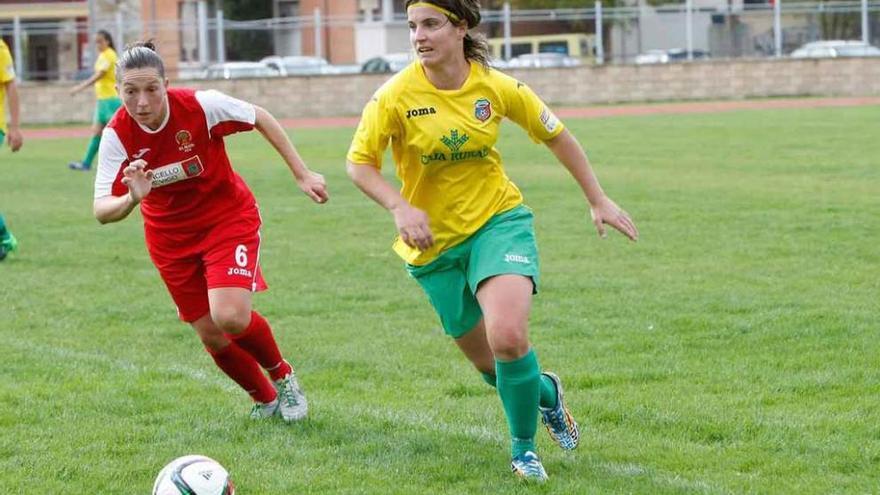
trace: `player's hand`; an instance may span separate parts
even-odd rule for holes
[[[9,129],[8,140],[9,146],[12,152],[16,152],[22,147],[23,141],[22,135],[19,129],[10,127]]]
[[[324,178],[321,174],[308,170],[303,177],[297,179],[297,183],[301,190],[315,202],[321,204],[326,203],[329,199],[329,195],[326,189],[326,183]]]
[[[419,249],[423,251],[431,247],[434,243],[434,239],[429,224],[429,217],[425,212],[406,203],[402,205],[391,209],[399,233],[402,240],[410,247]]]
[[[144,170],[147,164],[144,160],[140,159],[132,162],[123,169],[123,177],[120,181],[129,188],[129,192],[132,199],[136,204],[141,202],[144,197],[150,193],[152,186],[153,170]]]
[[[610,225],[625,235],[632,241],[637,241],[639,233],[634,223],[627,212],[622,209],[609,198],[605,197],[595,205],[591,205],[591,217],[599,235],[603,238],[607,237],[605,224]]]

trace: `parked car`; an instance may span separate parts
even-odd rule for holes
[[[829,40],[806,43],[792,52],[790,56],[793,58],[826,58],[849,57],[871,57],[880,56],[880,48],[865,43],[861,41],[839,40]]]
[[[277,77],[281,74],[276,70],[260,62],[227,62],[209,66],[205,72],[205,79],[228,79],[249,78],[272,77]]]
[[[361,73],[397,73],[411,63],[414,59],[413,55],[409,52],[401,52],[399,53],[392,53],[369,59],[361,66]]]
[[[325,69],[329,64],[327,60],[321,57],[309,56],[271,56],[260,59],[260,62],[270,67],[278,72],[283,76],[300,75],[311,75],[322,74]]]
[[[361,64],[332,64],[326,66],[323,70],[324,74],[336,75],[343,74],[356,74],[361,72]]]
[[[520,55],[511,59],[507,62],[507,68],[537,68],[560,67],[571,67],[580,65],[581,63],[579,59],[559,53],[537,53],[535,54],[526,54]]]
[[[688,60],[688,54],[687,49],[677,48],[671,49],[659,49],[649,50],[644,53],[637,55],[634,62],[639,65],[662,64],[679,61],[683,61]],[[709,51],[695,49],[691,52],[693,60],[701,59],[705,59],[710,57]]]

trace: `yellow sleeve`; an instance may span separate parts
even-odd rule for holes
[[[100,54],[96,62],[95,67],[95,71],[101,71],[105,72],[109,70],[112,64],[108,56],[106,55],[107,51]]]
[[[387,97],[378,93],[371,98],[364,108],[360,122],[352,141],[347,156],[349,162],[357,164],[369,164],[381,169],[383,156],[390,140],[395,133],[396,125],[391,111],[387,107]]]
[[[13,60],[7,46],[0,40],[0,83],[5,83],[15,79],[15,72]]]
[[[545,142],[555,137],[563,131],[564,127],[562,123],[529,87],[523,83],[513,80],[511,84],[503,84],[502,94],[506,105],[506,116],[523,128],[536,143]]]

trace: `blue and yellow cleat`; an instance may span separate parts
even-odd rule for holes
[[[547,481],[548,477],[546,472],[541,462],[535,453],[530,450],[524,453],[514,456],[511,462],[511,471],[525,481],[541,483]]]
[[[555,408],[546,408],[540,407],[541,419],[552,439],[564,450],[572,450],[577,447],[579,440],[579,429],[576,422],[565,405],[562,386],[559,377],[550,371],[541,373],[546,376],[554,383],[557,393],[557,403]]]
[[[6,230],[5,234],[0,238],[0,261],[6,258],[7,255],[17,250],[18,244],[17,240],[14,236],[10,231]]]

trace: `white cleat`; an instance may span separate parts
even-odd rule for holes
[[[273,417],[277,412],[279,408],[279,401],[277,398],[269,403],[262,403],[258,402],[254,403],[253,407],[250,413],[250,419],[259,420]]]
[[[278,394],[278,407],[276,412],[284,421],[289,422],[302,420],[307,416],[308,408],[307,401],[297,381],[295,374],[291,372],[284,377],[273,382]]]

